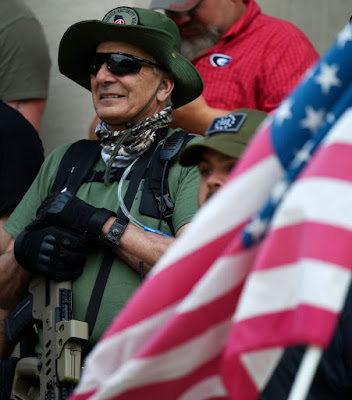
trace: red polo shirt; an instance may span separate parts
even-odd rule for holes
[[[275,108],[293,88],[309,66],[319,58],[318,54],[308,39],[299,29],[289,22],[268,16],[262,13],[260,8],[254,0],[249,0],[246,11],[242,18],[229,29],[222,38],[219,43],[195,59],[193,63],[202,76],[204,83],[203,95],[208,104],[213,107],[231,110],[242,107],[258,109],[268,112]]]

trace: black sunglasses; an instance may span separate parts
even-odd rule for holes
[[[139,57],[128,54],[120,53],[96,53],[94,58],[89,68],[89,73],[95,75],[97,74],[104,63],[106,63],[108,68],[114,75],[121,76],[127,74],[135,73],[139,73],[142,67],[142,63],[154,66],[160,69],[165,70],[165,68],[159,64],[153,62]]]

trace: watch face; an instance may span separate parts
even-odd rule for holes
[[[103,241],[106,244],[111,247],[120,245],[119,244],[119,240],[127,226],[128,222],[129,221],[124,222],[126,221],[119,222],[116,218],[114,222],[111,226],[109,231],[105,237]]]

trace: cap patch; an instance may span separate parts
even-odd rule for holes
[[[138,14],[135,9],[128,7],[118,7],[108,12],[104,17],[102,21],[121,25],[138,25],[139,23],[139,18]]]
[[[233,113],[235,114],[230,114],[214,119],[212,123],[205,133],[207,135],[218,132],[238,132],[240,128],[244,122],[247,117],[247,113]]]
[[[233,58],[227,55],[217,53],[210,56],[210,62],[212,66],[219,67],[225,67],[232,59]]]

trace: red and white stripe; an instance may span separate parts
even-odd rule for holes
[[[324,347],[328,345],[345,298],[351,280],[352,240],[352,210],[350,206],[352,199],[352,141],[351,137],[352,109],[348,109],[334,126],[300,177],[292,186],[276,212],[269,233],[262,243],[251,272],[247,279],[232,323],[231,333],[227,343],[223,368],[223,376],[231,394],[237,393],[238,399],[255,399],[263,389],[282,353],[284,346],[296,343],[305,343]]]

